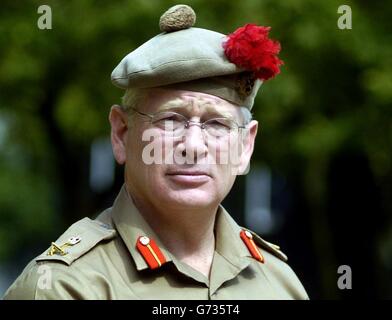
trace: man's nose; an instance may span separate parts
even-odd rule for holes
[[[186,157],[186,163],[192,164],[200,162],[200,160],[204,159],[207,155],[208,149],[207,138],[205,133],[200,124],[196,122],[190,122],[188,128],[185,129],[181,145],[179,147],[183,148],[181,153],[183,157]]]

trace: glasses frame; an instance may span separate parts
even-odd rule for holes
[[[185,116],[179,113],[172,111],[159,111],[153,114],[146,113],[142,112],[137,109],[133,107],[128,108],[133,111],[142,116],[148,117],[150,120],[150,124],[153,125],[153,120],[156,116],[157,115],[164,112],[172,113],[179,116],[184,119],[183,123],[184,125],[184,129],[189,129],[191,124],[199,126],[201,129],[205,130],[205,124],[210,121],[219,119],[223,119],[228,120],[233,124],[234,124],[236,128],[230,127],[230,132],[234,129],[240,130],[241,129],[245,129],[247,125],[249,122],[243,125],[239,125],[235,120],[227,118],[228,117],[217,117],[209,119],[203,122],[198,121],[190,120]]]

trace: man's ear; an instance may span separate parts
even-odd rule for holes
[[[238,169],[238,175],[240,175],[247,174],[249,170],[249,166],[251,157],[253,153],[255,141],[258,129],[258,123],[256,120],[252,120],[248,125],[242,141],[243,145],[241,146],[243,147],[240,159],[240,163]]]
[[[115,158],[117,162],[121,165],[125,163],[126,159],[127,131],[128,133],[128,117],[127,112],[123,111],[121,107],[117,105],[113,105],[110,112],[109,116],[109,120],[111,125],[111,140],[113,152]]]

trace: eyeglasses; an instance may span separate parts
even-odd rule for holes
[[[167,111],[158,112],[154,114],[149,114],[141,112],[135,108],[130,109],[142,116],[148,117],[150,120],[150,124],[164,132],[164,134],[177,137],[183,135],[186,129],[190,128],[191,125],[197,125],[209,135],[213,137],[223,137],[227,136],[234,131],[246,128],[246,125],[240,125],[231,119],[223,117],[209,119],[203,122],[193,121],[181,114],[175,112]]]

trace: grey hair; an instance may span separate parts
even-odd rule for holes
[[[246,107],[242,107],[241,105],[241,111],[243,123],[245,125],[249,124],[252,120],[253,118],[251,111]]]
[[[126,112],[130,112],[132,108],[137,108],[140,104],[142,100],[146,97],[147,93],[147,89],[140,89],[128,88],[125,92],[124,96],[122,98],[122,103],[121,108]]]

